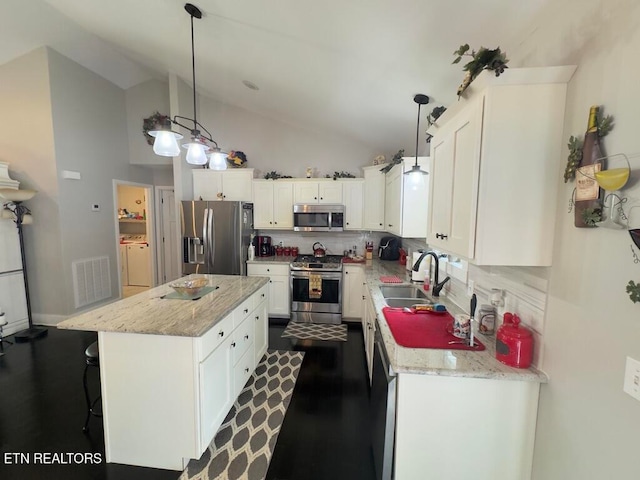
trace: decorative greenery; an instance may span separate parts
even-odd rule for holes
[[[453,54],[457,56],[452,63],[455,64],[459,63],[463,57],[471,57],[471,61],[464,65],[463,71],[467,72],[464,79],[457,92],[459,97],[472,81],[484,70],[490,70],[494,71],[496,76],[502,74],[507,67],[508,60],[505,53],[501,51],[499,46],[495,49],[489,49],[482,47],[477,51],[473,50],[469,53],[470,47],[468,44],[461,45]]]
[[[567,159],[567,163],[564,174],[564,183],[574,179],[576,170],[579,166],[582,160],[582,155],[583,141],[582,137],[577,137],[571,136],[568,143],[569,155]],[[614,126],[614,119],[612,115],[608,115],[603,117],[599,116],[597,120],[597,129],[599,138],[603,138],[611,132]]]
[[[396,165],[402,162],[402,159],[404,155],[404,149],[400,149],[394,156],[391,160],[390,163],[380,170],[382,172],[386,174],[387,173]]]
[[[352,174],[348,172],[342,171],[339,172],[335,171],[333,175],[333,180],[337,180],[339,178],[357,178]],[[327,175],[326,173],[325,178],[331,178],[331,177],[328,173]]]
[[[241,151],[235,151],[231,150],[227,157],[227,164],[232,167],[239,168],[246,166],[247,158],[245,154]]]
[[[596,227],[596,223],[602,220],[602,210],[599,206],[594,208],[589,208],[585,209],[582,213],[583,220],[585,224],[591,227]]]
[[[439,106],[434,108],[427,117],[427,121],[429,125],[429,126],[433,125],[440,116],[446,111],[446,107],[442,106]]]
[[[155,139],[147,132],[154,130],[156,127],[164,125],[170,118],[169,116],[160,113],[156,110],[151,116],[144,119],[143,122],[143,129],[142,131],[149,145],[153,145]]]
[[[271,179],[276,180],[281,178],[285,179],[287,178],[291,178],[293,177],[289,176],[282,175],[276,171],[273,171],[269,172],[264,175],[264,179]]]
[[[640,302],[640,283],[636,283],[632,280],[630,280],[626,288],[626,292],[629,294],[630,298],[633,303],[637,303]]]

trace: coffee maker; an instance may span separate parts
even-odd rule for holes
[[[273,255],[272,248],[271,238],[272,237],[268,236],[259,235],[254,238],[256,255],[260,257],[267,257]]]

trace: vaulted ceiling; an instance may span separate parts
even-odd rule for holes
[[[453,51],[465,42],[474,47],[503,47],[519,36],[523,38],[530,20],[549,0],[271,0],[197,0],[193,3],[203,11],[203,18],[195,21],[196,77],[198,92],[218,100],[274,119],[318,131],[336,132],[385,152],[404,147],[412,152],[417,108],[412,99],[417,92],[431,96],[431,104],[423,108],[422,122],[432,107],[456,102],[456,89],[463,76],[461,65],[452,65]],[[182,0],[3,0],[0,4],[0,64],[42,45],[48,45],[125,89],[151,78],[165,78],[170,71],[191,83],[190,21]],[[259,91],[250,90],[242,83],[246,80],[258,85]]]

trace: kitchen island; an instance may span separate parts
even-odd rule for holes
[[[190,459],[200,457],[210,443],[233,403],[267,348],[268,338],[267,300],[268,296],[268,278],[216,275],[206,275],[210,286],[219,287],[196,300],[165,298],[174,291],[167,284],[79,315],[59,323],[58,328],[98,332],[106,461],[147,467],[182,470]]]

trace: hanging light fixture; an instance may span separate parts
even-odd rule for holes
[[[209,143],[213,144],[216,155],[225,155],[220,149],[208,130],[201,124],[197,120],[195,65],[194,31],[193,20],[202,18],[202,13],[199,8],[187,2],[183,8],[190,15],[191,25],[191,46],[192,68],[193,100],[193,119],[177,115],[173,119],[167,118],[166,122],[156,130],[147,132],[155,138],[153,149],[156,154],[162,156],[179,156],[180,150],[177,141],[183,138],[181,134],[172,130],[171,125],[175,124],[191,132],[191,141],[182,146],[187,149],[186,159],[187,163],[195,165],[204,165],[208,162],[207,154],[211,149]],[[193,124],[193,128],[183,124],[179,120],[186,121]],[[226,169],[226,159],[224,165]]]
[[[404,173],[408,176],[408,182],[413,189],[418,189],[424,182],[424,176],[429,174],[421,169],[418,163],[418,151],[420,127],[420,112],[421,106],[429,103],[429,96],[422,94],[416,94],[414,97],[414,102],[418,104],[418,111],[416,137],[415,158],[415,163],[410,171]]]

